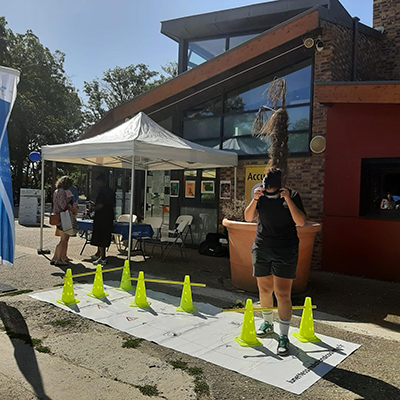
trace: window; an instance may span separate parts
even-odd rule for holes
[[[219,97],[198,105],[184,112],[183,131],[183,137],[203,145],[235,152],[240,155],[256,155],[265,154],[269,145],[264,138],[257,138],[252,136],[252,126],[259,107],[266,104],[266,97],[265,93],[268,89],[271,82],[277,75],[285,78],[287,83],[287,109],[289,116],[289,153],[307,154],[309,150],[309,139],[311,127],[310,118],[312,75],[311,76],[312,67],[309,60],[288,69],[283,70],[280,74],[272,74],[264,79],[255,81],[232,91],[224,94]]]
[[[226,38],[221,38],[217,39],[198,41],[188,42],[188,69],[195,67],[212,58],[213,58],[226,51]]]
[[[253,38],[259,34],[248,34],[250,35],[246,35],[231,37],[229,40],[229,49],[231,49]]]
[[[393,219],[400,220],[400,158],[387,158],[385,159],[362,159],[362,165],[360,202],[360,216],[384,219]]]

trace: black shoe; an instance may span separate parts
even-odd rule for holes
[[[287,356],[289,353],[289,340],[287,336],[285,335],[283,335],[279,337],[278,342],[277,354],[280,356]]]

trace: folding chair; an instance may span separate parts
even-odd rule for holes
[[[187,258],[186,255],[184,242],[183,233],[188,224],[188,220],[183,220],[173,232],[171,237],[161,238],[161,250],[162,262],[164,261],[172,249],[175,245],[179,250],[183,259],[187,262]],[[164,242],[166,244],[165,249],[163,246]]]
[[[144,237],[140,239],[143,241],[144,246],[144,250],[145,252],[145,248],[146,242],[152,242],[153,244],[151,255],[153,255],[154,249],[156,244],[159,243],[160,245],[161,235],[161,227],[163,222],[163,218],[161,217],[146,217],[143,222],[147,224],[151,225],[154,233],[153,237]]]
[[[122,235],[115,233],[113,233],[114,241],[117,246],[119,252],[120,251],[125,250],[128,246],[128,242],[126,241],[122,241]],[[123,214],[118,217],[117,222],[129,222],[130,218],[130,214]],[[132,217],[132,223],[136,223],[137,221],[137,216],[133,214]],[[135,248],[136,244],[136,240],[135,242],[135,246],[132,248]]]
[[[190,233],[192,244],[194,244],[192,231],[191,226],[191,225],[193,221],[193,216],[191,215],[181,215],[179,216],[178,216],[175,222],[175,226],[178,227],[181,222],[186,221],[187,221],[187,229],[186,233],[184,237],[184,241],[186,241],[187,235]],[[173,234],[175,230],[169,230],[168,232],[171,234]]]

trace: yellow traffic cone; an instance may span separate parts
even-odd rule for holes
[[[185,312],[192,313],[196,311],[196,307],[193,306],[191,290],[190,279],[189,275],[186,275],[184,281],[183,289],[181,299],[180,305],[176,310],[176,311],[181,312]]]
[[[247,298],[246,304],[242,327],[240,337],[236,337],[234,338],[239,345],[246,347],[251,347],[262,346],[261,341],[257,339],[255,329],[255,325],[252,300]]]
[[[100,298],[108,296],[108,293],[105,293],[104,290],[102,273],[102,269],[100,264],[98,264],[96,268],[95,278],[94,281],[91,293],[88,293],[88,297],[89,296],[96,298]]]
[[[133,289],[130,278],[131,278],[130,273],[130,271],[129,260],[125,260],[122,275],[121,282],[119,287],[117,287],[117,289],[127,291],[129,291]]]
[[[67,269],[66,274],[64,278],[64,283],[63,288],[62,295],[61,299],[57,300],[56,302],[61,304],[68,305],[79,303],[79,299],[75,299],[74,293],[73,286],[72,274],[71,269]]]
[[[134,301],[129,305],[132,307],[137,307],[144,308],[148,307],[151,303],[147,301],[145,284],[143,271],[140,271],[139,274],[136,288]]]
[[[297,333],[293,333],[293,336],[297,338],[300,342],[317,342],[321,341],[315,334],[314,329],[313,316],[311,299],[310,297],[306,297],[304,305],[304,309],[302,315],[299,332]]]

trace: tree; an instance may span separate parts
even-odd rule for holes
[[[37,186],[39,181],[39,173],[37,164],[29,162],[28,156],[31,151],[39,150],[43,145],[70,142],[77,138],[78,133],[82,120],[81,103],[76,90],[72,85],[63,68],[65,56],[60,50],[53,53],[41,44],[38,37],[30,30],[23,34],[14,34],[10,29],[6,29],[6,20],[2,17],[0,21],[0,59],[4,65],[17,69],[21,72],[20,80],[17,97],[8,126],[8,133],[10,148],[10,157],[14,188],[18,191],[23,185],[29,185],[30,179],[33,186]]]
[[[83,90],[87,97],[86,105],[84,103],[84,109],[85,129],[87,129],[101,118],[110,110],[133,99],[137,96],[163,83],[177,75],[177,63],[171,62],[161,67],[165,75],[156,71],[152,71],[144,64],[130,65],[126,67],[115,67],[104,72],[102,79],[96,78],[90,82],[85,81]],[[159,79],[154,78],[160,75]]]

